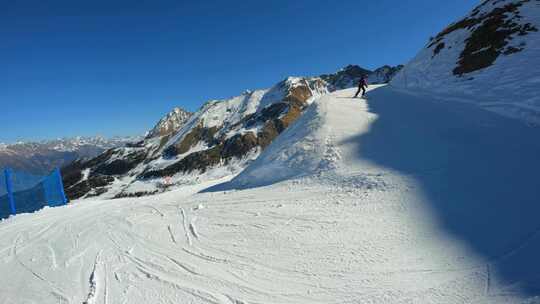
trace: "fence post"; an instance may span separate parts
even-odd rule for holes
[[[59,168],[56,168],[55,171],[55,176],[56,174],[59,190],[61,194],[63,202],[63,204],[66,204],[68,202],[67,198],[65,194],[62,178],[62,176]]]
[[[4,172],[5,176],[6,184],[6,188],[9,202],[11,211],[14,216],[16,213],[15,202],[13,194],[13,191],[11,179],[11,171],[9,168],[5,168]]]

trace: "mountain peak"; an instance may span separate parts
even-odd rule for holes
[[[330,84],[332,90],[336,90],[348,88],[356,86],[359,80],[363,76],[368,76],[369,82],[373,84],[389,82],[403,66],[399,65],[400,66],[393,67],[386,65],[373,71],[361,67],[357,65],[350,64],[333,74],[324,74],[319,76],[324,80]]]
[[[175,132],[179,130],[185,123],[191,117],[192,113],[187,111],[180,107],[176,107],[168,113],[163,117],[160,120],[147,134],[146,137],[147,139],[156,137],[161,136],[165,136]]]
[[[538,96],[538,80],[540,76],[536,68],[540,63],[538,52],[540,48],[540,8],[538,1],[518,0],[486,0],[462,19],[449,25],[429,41],[428,45],[393,79],[391,85],[404,89],[436,93],[453,100],[466,100],[483,108],[506,116],[523,120],[531,124],[540,124],[540,100]]]

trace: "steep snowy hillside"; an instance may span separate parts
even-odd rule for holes
[[[538,132],[518,122],[471,106],[443,103],[434,96],[420,97],[381,87],[369,92],[369,100],[351,99],[354,89],[337,92],[312,101],[305,114],[288,128],[237,178],[196,194],[210,184],[201,183],[151,197],[96,201],[84,200],[65,207],[47,209],[31,215],[19,215],[0,223],[0,273],[0,296],[0,303],[212,303],[227,304],[250,303],[476,303],[492,304],[540,303],[540,228],[538,222],[540,187],[536,176],[540,168]],[[200,113],[188,122],[195,125],[204,114]],[[238,107],[253,95],[234,101]],[[252,187],[282,181],[266,187]],[[204,110],[217,106],[209,103]]]
[[[503,115],[520,119],[533,124],[540,124],[540,75],[539,71],[540,59],[540,0],[486,0],[463,19],[449,26],[432,39],[429,43],[392,81],[393,86],[418,92],[425,91],[446,95],[448,100],[474,103],[481,107]]]
[[[87,159],[95,157],[108,149],[123,146],[133,141],[139,140],[139,137],[114,137],[109,139],[98,136],[94,137],[85,137],[65,138],[47,141],[35,142],[19,142],[15,144],[0,144],[0,168],[7,167],[32,173],[39,174],[44,174],[55,168],[64,166],[72,162],[77,159]]]

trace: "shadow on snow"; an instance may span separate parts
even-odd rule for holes
[[[374,89],[369,94],[369,111],[379,116],[367,133],[346,139],[342,144],[352,144],[358,157],[414,178],[420,185],[441,227],[451,235],[462,241],[488,262],[490,271],[507,287],[516,288],[526,296],[540,295],[540,192],[540,133],[538,129],[530,128],[518,120],[508,119],[471,105],[439,102],[427,97],[412,96],[397,92],[390,87]],[[233,187],[229,182],[202,191],[209,192],[244,188]]]
[[[437,102],[425,97],[414,97],[394,91],[390,86],[369,92],[369,111],[378,115],[369,132],[345,140],[354,145],[359,158],[365,159],[412,177],[418,181],[443,229],[463,242],[488,261],[491,270],[507,286],[519,283],[517,287],[528,296],[540,294],[540,193],[540,130],[528,127],[519,121],[503,117],[467,104]]]

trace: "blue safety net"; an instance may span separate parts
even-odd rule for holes
[[[54,207],[66,204],[67,200],[65,196],[60,172],[57,168],[49,174],[43,176],[30,174],[25,172],[12,170],[7,168],[0,171],[0,218],[6,218],[13,214],[26,213],[33,212],[47,206]]]

